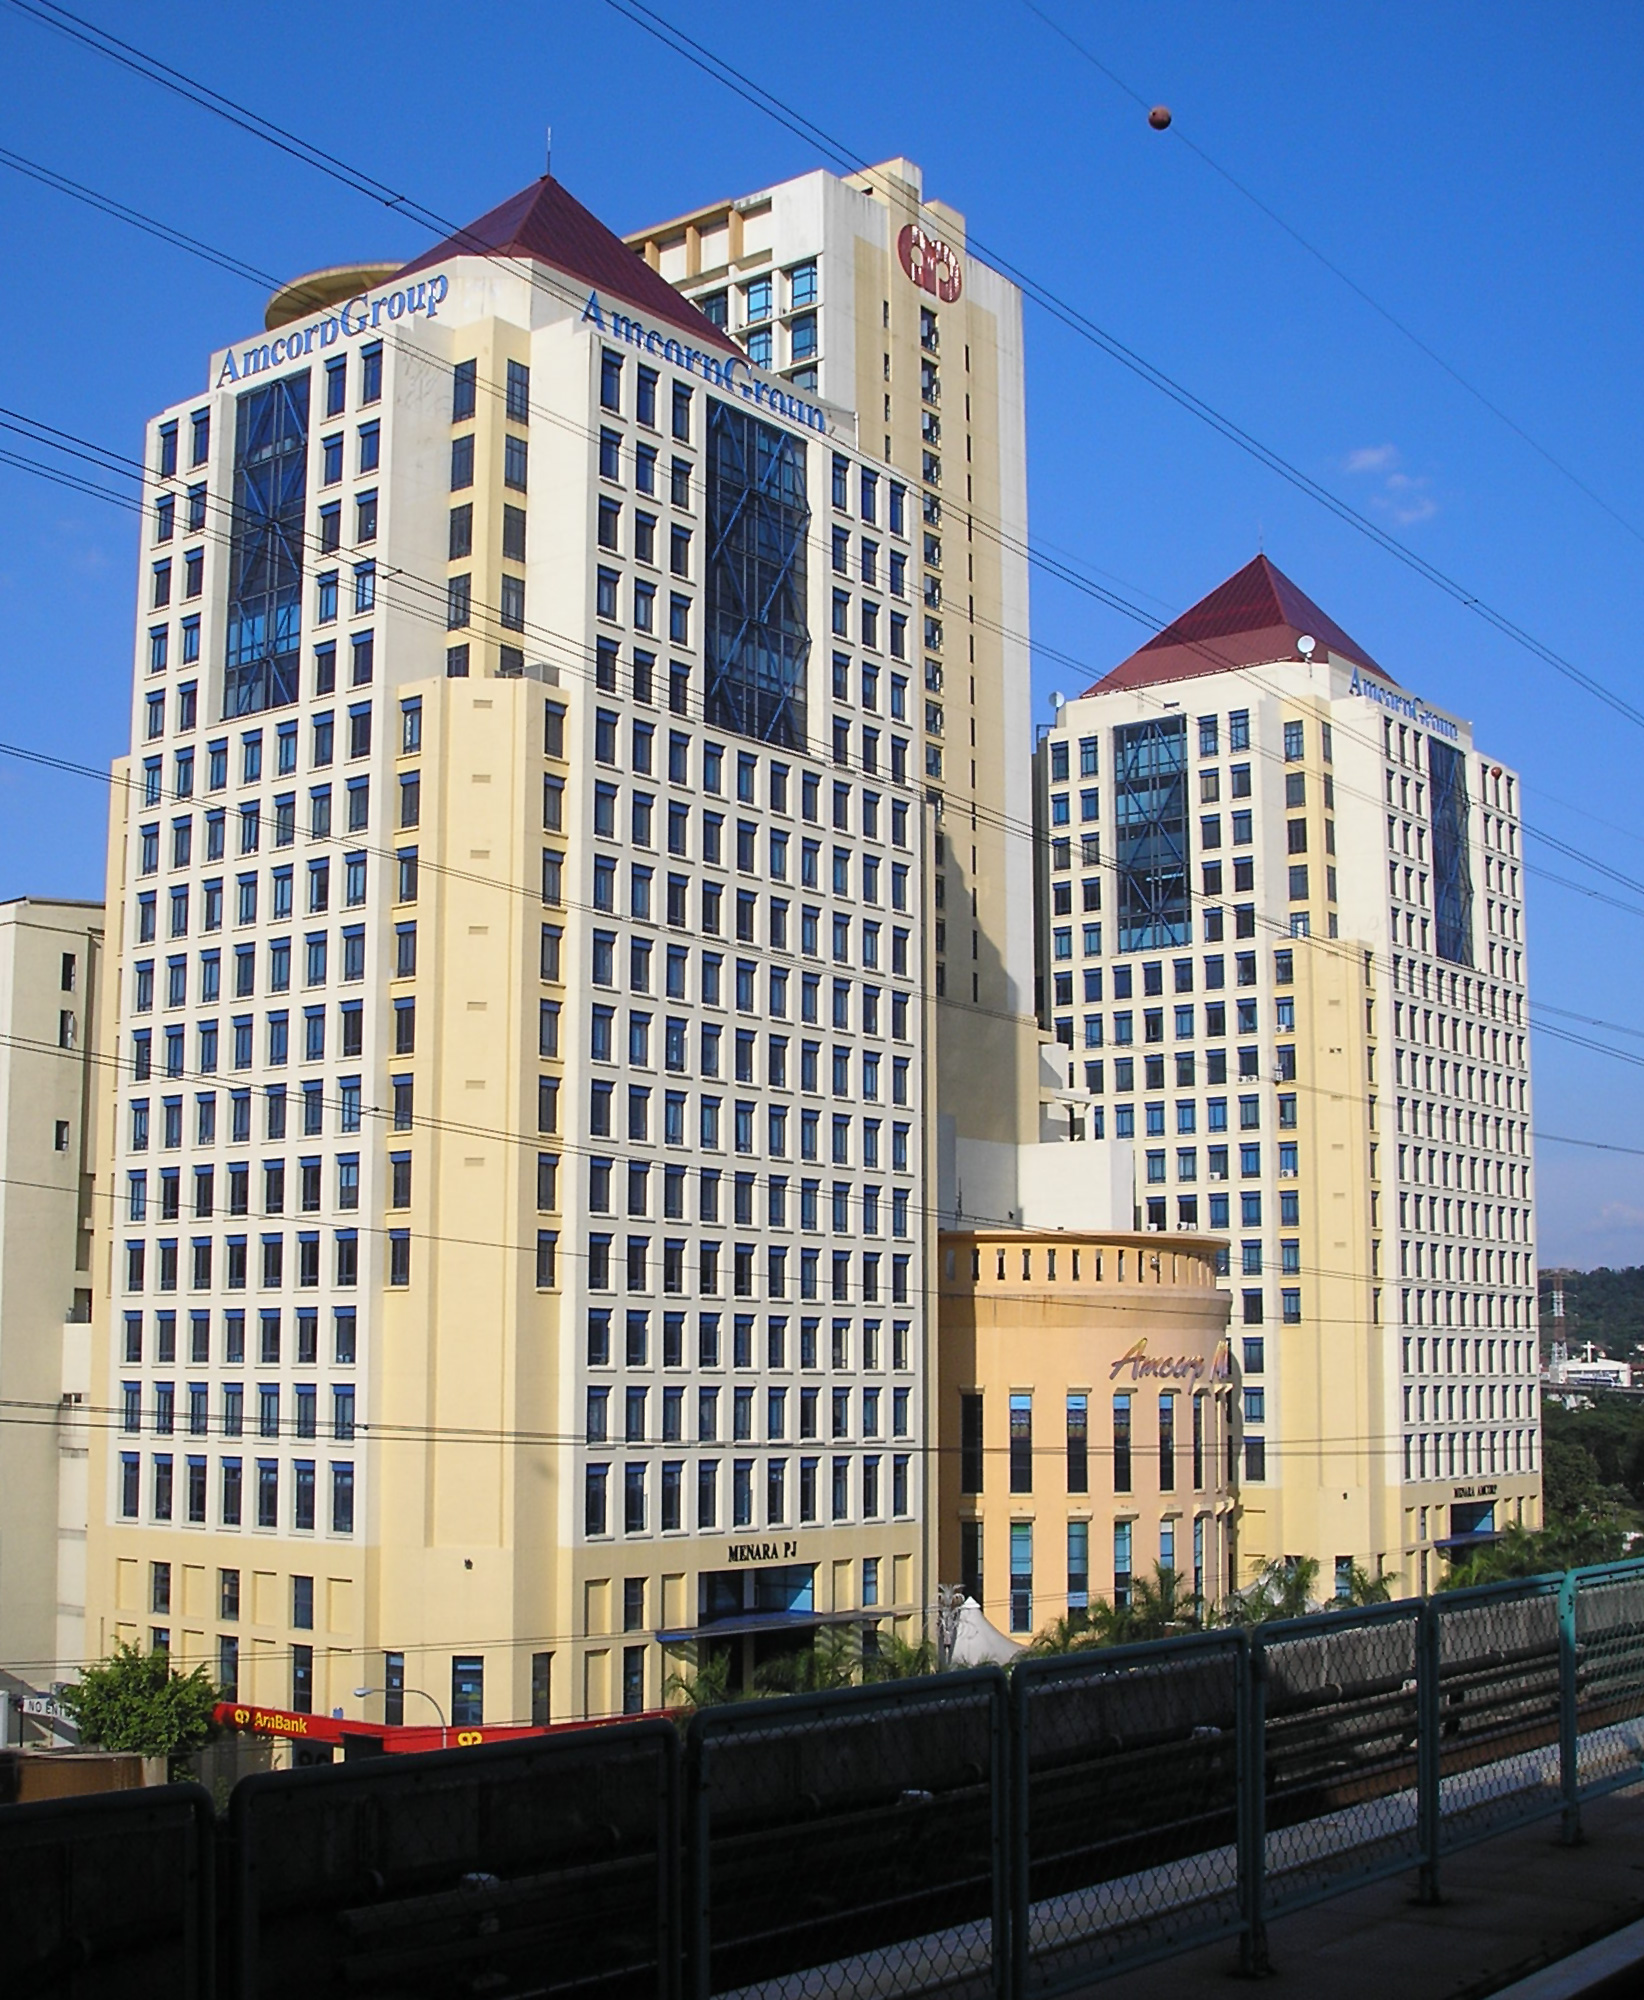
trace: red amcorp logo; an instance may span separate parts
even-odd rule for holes
[[[917,225],[909,223],[903,227],[898,236],[898,255],[904,270],[916,286],[929,292],[945,303],[957,300],[962,288],[962,275],[959,254],[941,239],[929,234]]]

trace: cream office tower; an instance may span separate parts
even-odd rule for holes
[[[158,1634],[253,1702],[297,1708],[405,1715],[406,1694],[429,1696],[455,1726],[657,1706],[674,1645],[708,1627],[741,1672],[826,1619],[914,1615],[925,1591],[921,1511],[923,957],[918,718],[859,701],[917,587],[918,493],[858,444],[853,416],[762,370],[548,179],[406,269],[319,274],[271,302],[268,330],[213,355],[205,388],[152,423],[129,763],[110,840],[110,918],[119,1050],[102,1380],[118,1416],[94,1504],[89,1647]],[[848,584],[830,565],[838,535],[853,551]]]
[[[1145,1226],[1223,1234],[1244,1403],[1240,1552],[1245,1573],[1278,1556],[1318,1557],[1326,1593],[1359,1565],[1411,1592],[1438,1581],[1440,1554],[1539,1514],[1534,1252],[1523,887],[1517,778],[1475,746],[1470,726],[1412,695],[1263,556],[1243,569],[1060,712],[1039,751],[1040,936],[1047,1024],[1061,1045],[1070,1085],[1088,1093],[1090,1136],[1135,1139]]]
[[[843,179],[821,171],[663,223],[627,239],[761,365],[858,412],[863,445],[903,471],[916,491],[919,519],[907,555],[913,604],[902,624],[892,623],[890,680],[855,683],[835,672],[835,692],[849,706],[890,703],[915,728],[918,770],[933,808],[930,892],[938,1113],[958,1139],[1014,1146],[1038,1140],[1038,1067],[1033,982],[1026,454],[1021,292],[966,250],[964,217],[946,204],[924,200],[919,166],[898,158]],[[884,560],[868,545],[837,535],[827,551],[834,585],[844,594],[858,586],[863,561]]]

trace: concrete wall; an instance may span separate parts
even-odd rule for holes
[[[91,1309],[91,1225],[95,1190],[93,1087],[103,929],[100,904],[27,898],[0,905],[0,1326],[0,1397],[11,1420],[0,1426],[0,1665],[39,1687],[50,1683],[58,1655],[59,1560],[62,1553],[68,1597],[83,1600],[84,1510],[76,1469],[83,1467],[84,1440],[62,1428],[65,1339],[80,1333]],[[66,1513],[59,1513],[60,1476]]]

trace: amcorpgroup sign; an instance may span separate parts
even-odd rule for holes
[[[357,295],[333,312],[259,342],[224,351],[213,381],[219,389],[300,362],[311,355],[411,318],[435,319],[450,290],[448,276],[439,272],[378,293]],[[741,353],[712,353],[646,324],[629,313],[601,303],[597,293],[590,292],[581,316],[607,337],[632,346],[703,380],[706,385],[736,394],[759,409],[826,436],[829,426],[825,410],[757,373]]]
[[[661,331],[614,307],[603,307],[596,293],[590,293],[582,315],[583,322],[593,324],[602,334],[635,347],[691,374],[698,375],[708,386],[739,394],[745,401],[825,435],[829,427],[823,409],[761,377],[741,354],[707,351]]]
[[[1459,741],[1460,729],[1453,720],[1433,710],[1417,697],[1410,696],[1362,674],[1355,668],[1348,692],[1371,701],[1421,727],[1452,741]]]
[[[434,318],[448,293],[449,281],[442,272],[386,292],[352,297],[336,312],[262,342],[226,351],[213,385],[217,388],[300,361],[310,355],[408,317]]]
[[[1224,1381],[1230,1377],[1230,1355],[1227,1341],[1220,1341],[1212,1354],[1150,1354],[1147,1337],[1143,1335],[1110,1365],[1110,1380],[1116,1380],[1127,1371],[1131,1381],[1154,1380],[1186,1381],[1196,1384],[1203,1380]]]

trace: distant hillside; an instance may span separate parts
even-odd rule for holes
[[[1557,1325],[1553,1318],[1552,1295],[1555,1287],[1562,1287],[1564,1298],[1563,1332],[1572,1354],[1588,1341],[1619,1359],[1644,1351],[1644,1267],[1600,1268],[1591,1271],[1543,1270],[1540,1274],[1540,1330],[1544,1347],[1554,1336]]]

